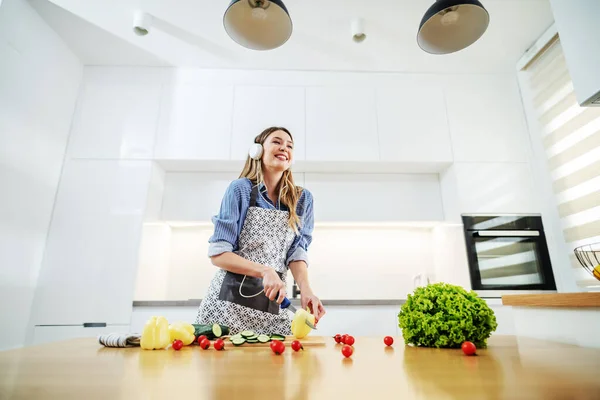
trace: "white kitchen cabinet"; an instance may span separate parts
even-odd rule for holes
[[[206,173],[202,172],[188,173],[168,172],[165,177],[165,184],[162,205],[161,219],[168,221],[192,221],[209,222],[213,216],[219,212],[221,202],[227,188],[231,182],[239,177],[239,172]],[[304,183],[304,174],[295,172],[294,176],[295,184],[301,187]]]
[[[388,162],[452,162],[452,148],[447,121],[446,110],[443,92],[439,87],[419,85],[415,87],[404,85],[402,86],[390,86],[377,89],[377,113],[381,161]]]
[[[378,142],[375,91],[373,87],[362,87],[358,86],[350,87],[306,87],[306,160],[311,161],[379,161],[379,146]]]
[[[434,174],[327,174],[305,173],[305,187],[313,193],[315,203],[314,207],[315,221],[324,222],[382,222],[405,221],[431,221],[443,219],[443,210],[438,176]]]
[[[86,338],[95,339],[100,335],[114,333],[125,334],[129,333],[130,325],[109,325],[105,327],[85,327],[81,326],[34,326],[33,341],[30,345],[36,345],[81,338]],[[100,349],[101,344],[98,344]]]
[[[105,69],[98,69],[86,67],[79,99],[75,112],[69,146],[68,155],[73,158],[118,159],[148,159],[152,157],[155,137],[161,92],[161,74],[153,70]]]
[[[453,144],[454,160],[458,162],[528,162],[528,132],[515,75],[483,75],[481,76],[457,76],[445,82],[444,86],[447,105],[449,126]]]
[[[233,100],[233,86],[226,85],[220,86],[210,86],[191,84],[171,84],[165,86],[161,104],[158,130],[155,151],[156,159],[214,160],[226,160],[230,158],[230,148]]]
[[[235,160],[246,160],[249,146],[254,142],[254,138],[265,129],[271,126],[279,126],[287,128],[293,136],[294,142],[294,156],[296,161],[305,159],[305,87],[267,86],[240,86],[235,88],[232,132],[231,157]]]
[[[446,220],[457,222],[461,222],[461,213],[541,213],[539,199],[535,190],[531,169],[528,163],[456,163],[441,175],[441,180]]]
[[[104,322],[108,324],[129,324],[142,226],[146,204],[151,171],[151,161],[70,160],[65,165],[56,200],[32,311],[33,325],[56,325],[79,324],[86,322]]]

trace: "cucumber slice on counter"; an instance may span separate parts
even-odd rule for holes
[[[255,336],[255,333],[253,331],[249,330],[246,330],[241,332],[241,336],[246,338],[250,337]]]
[[[271,337],[272,340],[276,340],[283,341],[285,340],[285,336],[280,335],[276,334],[272,334]]]
[[[245,339],[239,334],[235,334],[237,335],[230,336],[229,340],[232,341],[236,339]]]
[[[272,339],[269,336],[262,334],[257,337],[258,342],[265,343],[269,342]]]
[[[259,341],[256,339],[246,339],[246,342],[250,344],[258,343]]]
[[[246,341],[245,339],[241,338],[236,338],[232,340],[232,344],[235,346],[239,346],[244,344]]]

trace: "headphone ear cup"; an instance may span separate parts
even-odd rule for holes
[[[249,157],[255,160],[259,160],[260,159],[262,155],[263,149],[262,145],[258,143],[255,143],[250,146],[248,153]]]

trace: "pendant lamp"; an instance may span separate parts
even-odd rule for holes
[[[427,53],[436,54],[447,54],[459,51],[469,46],[478,40],[486,30],[489,24],[489,13],[478,0],[437,0],[426,12],[421,21],[418,32],[417,41],[419,47]]]
[[[292,33],[292,22],[286,7],[281,0],[232,0],[224,15],[223,21],[224,27],[228,35],[237,43],[244,47],[254,50],[270,50],[281,46],[289,39]]]

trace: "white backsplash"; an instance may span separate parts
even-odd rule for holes
[[[400,225],[330,224],[316,226],[313,235],[313,242],[309,249],[310,264],[309,271],[310,282],[316,294],[323,299],[403,299],[414,289],[413,280],[416,275],[426,273],[433,282],[437,273],[445,281],[468,286],[468,273],[460,229],[438,225],[407,226]],[[214,230],[210,223],[188,224],[173,224],[158,222],[144,225],[135,296],[135,300],[182,300],[202,298],[216,269],[207,256],[208,240]],[[289,277],[288,297],[291,297],[292,276],[290,272]]]

